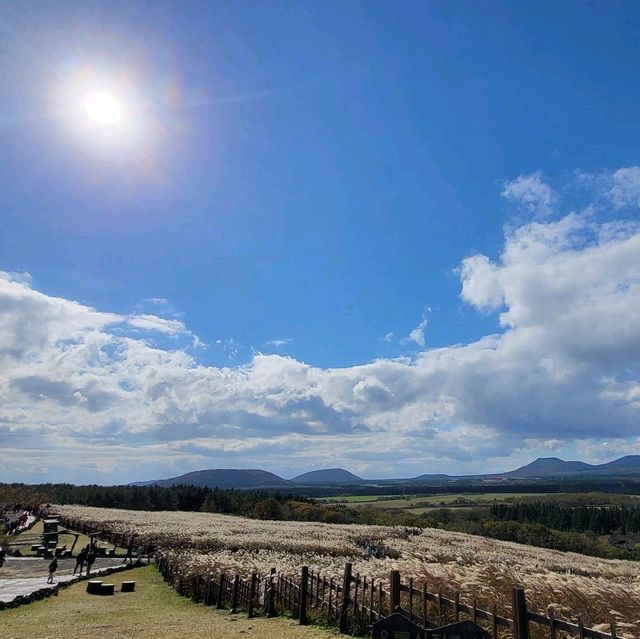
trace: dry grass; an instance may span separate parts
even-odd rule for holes
[[[121,639],[176,639],[225,639],[242,636],[269,639],[326,639],[334,634],[316,628],[302,627],[290,620],[261,618],[247,619],[245,615],[234,615],[198,604],[180,596],[163,583],[156,570],[151,566],[109,577],[109,583],[116,583],[116,592],[123,580],[136,579],[136,593],[118,593],[112,597],[101,597],[89,595],[85,592],[86,584],[81,582],[60,592],[59,597],[41,601],[15,609],[0,612],[0,636],[4,639],[76,639],[80,637],[105,637]]]
[[[427,581],[431,591],[442,587],[444,594],[459,590],[467,601],[477,597],[480,606],[490,608],[494,602],[503,613],[509,613],[511,590],[515,584],[525,585],[531,608],[544,612],[552,608],[557,615],[575,622],[577,613],[582,615],[585,625],[597,627],[615,620],[621,636],[640,637],[640,567],[636,562],[603,559],[504,542],[458,533],[429,529],[415,534],[400,527],[336,525],[316,523],[263,521],[203,513],[165,512],[143,512],[69,506],[59,508],[64,513],[119,531],[134,530],[147,539],[160,539],[169,547],[183,547],[181,562],[184,573],[213,573],[220,569],[247,574],[254,571],[265,574],[272,565],[282,572],[297,574],[303,563],[327,576],[339,577],[345,561],[352,561],[355,572],[386,580],[391,569],[398,569],[406,577],[413,576],[417,584]],[[363,559],[363,543],[369,539],[386,548],[392,559]]]

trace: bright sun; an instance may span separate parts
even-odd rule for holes
[[[109,126],[117,124],[121,120],[122,114],[122,109],[118,100],[112,95],[108,93],[100,93],[96,92],[88,95],[84,103],[85,112],[89,119],[98,124],[105,126]]]

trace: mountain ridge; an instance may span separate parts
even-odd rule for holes
[[[577,460],[566,461],[556,457],[542,457],[514,470],[501,473],[490,473],[471,475],[449,475],[441,473],[424,474],[411,478],[383,479],[364,479],[345,469],[339,468],[320,469],[301,474],[288,480],[268,471],[257,469],[209,469],[194,471],[166,479],[134,482],[130,485],[145,486],[172,486],[180,484],[208,487],[249,489],[254,488],[298,488],[302,486],[329,485],[370,484],[384,482],[406,484],[424,482],[478,480],[539,479],[547,479],[557,477],[597,477],[607,474],[640,475],[640,455],[627,455],[602,464],[590,464]]]

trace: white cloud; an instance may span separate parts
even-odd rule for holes
[[[522,175],[510,182],[505,182],[501,195],[506,199],[521,206],[530,213],[538,217],[546,217],[552,213],[552,205],[555,199],[553,191],[549,185],[543,180],[541,172],[536,172],[529,175]]]
[[[131,316],[126,320],[130,326],[141,329],[145,331],[150,331],[162,333],[175,338],[184,335],[191,335],[190,331],[187,330],[184,322],[174,319],[166,319],[154,315],[142,314],[140,315]]]
[[[416,327],[411,330],[407,338],[406,337],[407,341],[411,341],[422,347],[426,346],[425,345],[425,337],[424,333],[428,322],[428,320],[424,315],[421,320]]]
[[[607,193],[607,195],[616,209],[620,209],[624,207],[640,207],[640,167],[635,166],[618,169],[611,175],[612,184],[611,188]]]
[[[383,342],[384,341],[389,343],[392,342],[394,337],[394,333],[392,332],[387,332],[383,338]]]
[[[293,338],[285,338],[283,339],[278,339],[270,340],[266,342],[268,346],[279,347],[283,346],[293,341]]]
[[[187,349],[192,335],[183,322],[144,315],[126,316],[102,312],[76,302],[50,296],[32,289],[29,278],[0,274],[0,479],[25,479],[23,468],[49,468],[49,479],[110,481],[154,478],[205,467],[262,465],[272,470],[303,469],[309,464],[369,469],[375,476],[436,472],[478,472],[487,469],[487,459],[505,469],[526,458],[527,451],[559,450],[570,445],[594,460],[636,450],[640,439],[640,228],[624,220],[598,223],[594,217],[571,214],[558,219],[530,222],[508,232],[498,259],[479,254],[464,260],[459,269],[462,300],[482,312],[498,311],[501,331],[469,343],[424,350],[426,315],[412,332],[414,342],[424,348],[415,358],[379,359],[359,366],[323,369],[284,356],[255,354],[246,366],[204,367]],[[171,349],[150,342],[148,331],[171,337]],[[232,358],[239,347],[234,339],[217,342]],[[33,469],[28,478],[44,479],[43,473]],[[97,462],[90,469],[84,460]]]

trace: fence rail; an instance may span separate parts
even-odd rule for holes
[[[352,573],[352,564],[346,562],[342,579],[328,578],[303,566],[298,575],[282,574],[273,567],[268,575],[251,574],[247,579],[237,574],[199,575],[187,576],[181,573],[177,562],[171,559],[168,552],[160,550],[156,556],[156,565],[164,580],[178,592],[198,602],[222,608],[229,607],[232,611],[245,610],[249,616],[260,614],[270,617],[283,613],[290,613],[303,624],[308,623],[311,616],[346,633],[352,630],[364,631],[378,620],[398,611],[427,630],[458,621],[470,620],[479,624],[495,639],[530,639],[530,629],[543,627],[550,639],[558,639],[559,632],[581,639],[616,639],[615,623],[611,623],[609,634],[585,626],[580,618],[574,623],[529,610],[523,588],[515,588],[512,593],[511,618],[499,615],[495,608],[490,611],[479,608],[475,599],[472,605],[460,601],[460,593],[456,593],[453,599],[443,596],[442,591],[430,592],[425,583],[415,588],[413,577],[403,583],[400,572],[392,570],[388,582]],[[135,545],[135,537],[100,529],[81,521],[60,517],[61,524],[85,534],[99,534],[99,538],[119,546]],[[157,545],[146,543],[144,547],[150,554]]]

